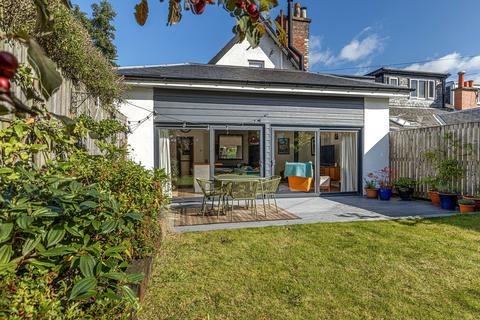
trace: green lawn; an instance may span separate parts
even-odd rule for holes
[[[428,220],[319,224],[174,235],[166,241],[154,267],[154,272],[140,318],[145,319],[478,319],[480,315],[480,214]]]

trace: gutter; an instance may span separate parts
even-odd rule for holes
[[[247,84],[243,85],[207,84],[198,84],[181,82],[163,81],[157,81],[153,82],[149,81],[126,81],[127,84],[140,87],[153,88],[181,89],[213,91],[241,92],[260,93],[288,94],[291,95],[317,95],[363,97],[391,98],[392,97],[408,97],[410,93],[405,93],[401,91],[394,92],[382,91],[378,89],[374,90],[359,90],[355,88],[337,88],[339,89],[324,87],[326,88],[296,88],[288,87],[256,86],[252,86]]]
[[[298,49],[294,47],[293,42],[293,0],[288,0],[288,47],[294,54],[298,56],[299,60],[299,68],[301,71],[305,71],[304,56]]]

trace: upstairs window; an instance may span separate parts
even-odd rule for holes
[[[417,97],[418,95],[418,80],[411,80],[410,83],[410,88],[414,90],[410,93],[411,97]]]
[[[433,81],[429,81],[428,84],[428,98],[431,99],[435,99],[435,82]]]
[[[388,77],[387,79],[387,83],[391,85],[398,86],[399,84],[399,79],[394,77]]]
[[[265,62],[261,60],[248,60],[249,66],[249,67],[258,68],[264,68],[265,66]]]
[[[413,98],[425,99],[434,100],[436,94],[435,81],[431,80],[410,79],[410,88],[414,90],[409,94]]]
[[[424,80],[419,80],[418,83],[418,98],[425,99],[426,97],[426,81]]]

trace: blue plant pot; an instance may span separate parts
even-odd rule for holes
[[[379,191],[379,199],[383,201],[389,201],[391,199],[392,195],[392,189],[390,188],[380,188]]]
[[[456,206],[457,199],[457,195],[451,194],[444,194],[440,193],[439,195],[440,199],[440,205],[442,209],[449,210],[455,210]]]

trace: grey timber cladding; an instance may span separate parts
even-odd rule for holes
[[[180,123],[243,124],[302,125],[336,127],[363,127],[364,117],[364,98],[359,98],[302,96],[298,95],[281,95],[246,93],[239,93],[204,91],[162,89],[156,88],[154,92],[155,122],[166,123]]]

